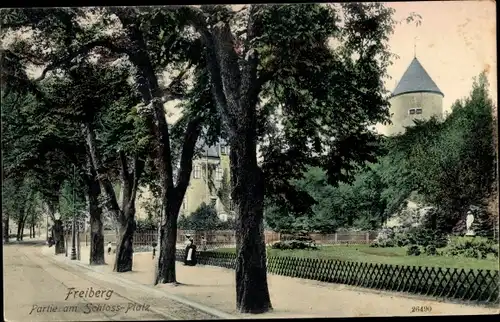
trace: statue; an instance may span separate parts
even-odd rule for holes
[[[466,232],[466,236],[475,236],[475,232],[474,231],[471,227],[473,222],[474,222],[474,217],[471,211],[469,211],[467,212],[466,223],[466,227],[467,231]]]

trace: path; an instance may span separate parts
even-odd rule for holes
[[[215,316],[194,310],[190,307],[154,293],[121,283],[84,269],[79,269],[73,265],[67,265],[41,253],[46,250],[55,251],[43,245],[43,241],[26,241],[22,242],[3,245],[4,259],[4,321],[83,321],[154,320],[193,319],[211,319]]]

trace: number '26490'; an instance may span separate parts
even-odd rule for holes
[[[414,313],[425,312],[425,313],[433,311],[431,306],[413,306],[411,309],[411,313]]]

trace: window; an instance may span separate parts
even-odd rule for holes
[[[414,115],[416,111],[416,109],[412,108],[413,109],[409,109],[409,115]]]
[[[221,181],[222,180],[223,172],[221,166],[217,166],[216,173],[216,179],[217,181]]]
[[[220,150],[221,148],[221,155],[226,155],[227,153],[227,146],[225,146],[221,145]]]
[[[416,114],[422,114],[422,108],[416,108],[415,111],[416,109]]]
[[[186,210],[186,198],[184,198],[182,205],[182,209],[185,210]]]
[[[194,171],[193,173],[193,177],[197,179],[201,177],[201,169],[200,165],[195,165]]]
[[[210,202],[211,206],[215,208],[216,206],[217,199],[215,198],[211,198],[211,204]]]
[[[234,204],[231,197],[229,200],[229,210],[232,211],[234,210]]]

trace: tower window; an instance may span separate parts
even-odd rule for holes
[[[422,108],[416,108],[415,110],[416,114],[422,114]]]
[[[227,146],[221,146],[220,149],[221,149],[221,153],[222,155],[226,155],[227,153]]]
[[[410,111],[409,112],[408,111],[409,115],[413,115],[416,114],[416,109],[413,108],[408,110]]]
[[[200,165],[195,165],[194,171],[193,173],[193,177],[197,179],[201,177],[201,169]]]

